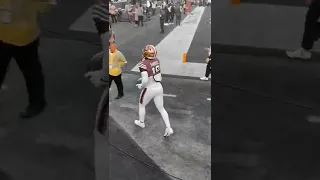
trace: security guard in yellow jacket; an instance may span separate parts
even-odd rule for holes
[[[0,88],[4,81],[8,66],[12,58],[15,59],[25,79],[29,97],[29,104],[25,111],[19,115],[23,118],[30,118],[35,116],[42,112],[46,106],[45,93],[44,77],[38,53],[39,39],[39,32],[37,20],[38,13],[43,12],[46,10],[49,4],[48,0],[0,0]]]

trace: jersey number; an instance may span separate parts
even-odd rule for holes
[[[152,71],[154,75],[159,73],[160,71],[160,65],[155,65],[157,66],[152,67]]]

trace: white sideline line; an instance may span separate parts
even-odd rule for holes
[[[208,101],[211,101],[211,98],[207,98]]]
[[[168,97],[178,97],[176,95],[168,94],[163,94],[163,96]]]

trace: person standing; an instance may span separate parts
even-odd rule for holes
[[[166,26],[169,25],[169,17],[170,11],[169,13],[168,5],[166,5],[165,8],[165,21],[164,25]]]
[[[156,8],[157,4],[156,3],[158,2],[154,1],[152,3],[152,15],[154,16],[156,13]]]
[[[164,32],[164,26],[166,13],[165,10],[165,6],[162,5],[159,16],[160,21],[160,25],[161,31],[159,32],[163,34]]]
[[[300,48],[296,50],[292,51],[286,51],[286,55],[291,58],[297,58],[306,60],[311,59],[312,53],[309,51],[313,48],[315,41],[319,40],[320,34],[320,23],[318,22],[320,15],[320,0],[307,0],[307,4],[309,5],[309,8],[306,15],[305,20],[303,39]]]
[[[112,20],[112,23],[117,23],[116,12],[116,6],[112,3],[110,1],[109,8],[109,12],[111,16]]]
[[[212,47],[206,49],[206,51],[207,51],[209,55],[206,59],[206,63],[207,63],[206,69],[205,76],[200,78],[200,80],[206,81],[209,80],[209,77],[211,73],[211,48]]]
[[[181,5],[177,5],[175,12],[176,16],[176,25],[180,26],[181,18],[182,13],[183,9]]]
[[[146,11],[146,17],[149,22],[150,19],[151,12],[152,6],[152,2],[149,0],[147,0]]]
[[[134,11],[133,11],[135,23],[135,26],[139,26],[139,15],[138,11],[139,7],[138,9],[138,4],[134,6]]]
[[[175,8],[174,4],[171,4],[170,10],[170,14],[171,24],[175,24],[172,22],[174,22],[175,12]]]
[[[109,88],[111,87],[112,81],[115,81],[118,91],[118,95],[115,99],[119,99],[123,97],[124,96],[122,78],[122,71],[121,69],[127,62],[123,54],[118,50],[117,51],[117,47],[115,43],[110,43],[109,58]]]
[[[172,5],[173,4],[169,3],[167,8],[168,12],[167,10],[168,15],[167,13],[168,19],[168,24],[172,24],[172,18],[171,9]]]
[[[134,21],[134,6],[133,5],[129,5],[128,18],[129,16],[129,23],[133,23]]]
[[[144,10],[142,4],[139,4],[138,7],[138,25],[142,27],[145,25],[143,25],[144,17]]]
[[[0,18],[0,87],[2,86],[5,79],[8,67],[12,58],[14,58],[17,63],[19,68],[23,75],[26,83],[27,90],[29,97],[29,102],[25,111],[20,113],[20,118],[31,118],[36,116],[43,112],[47,104],[45,96],[45,82],[42,67],[39,56],[38,49],[40,41],[40,31],[38,27],[38,14],[43,12],[49,7],[49,1],[43,0],[27,0],[19,1],[8,0],[4,1],[1,1]]]
[[[130,14],[130,3],[127,3],[125,6],[125,13],[127,14],[128,22],[131,23]]]

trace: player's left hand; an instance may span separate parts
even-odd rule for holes
[[[136,88],[137,86],[140,90],[142,88],[142,84],[136,84]]]
[[[95,87],[99,87],[107,84],[107,82],[102,81],[103,76],[104,78],[104,73],[101,71],[92,71],[87,73],[83,76],[86,78],[88,78]]]

